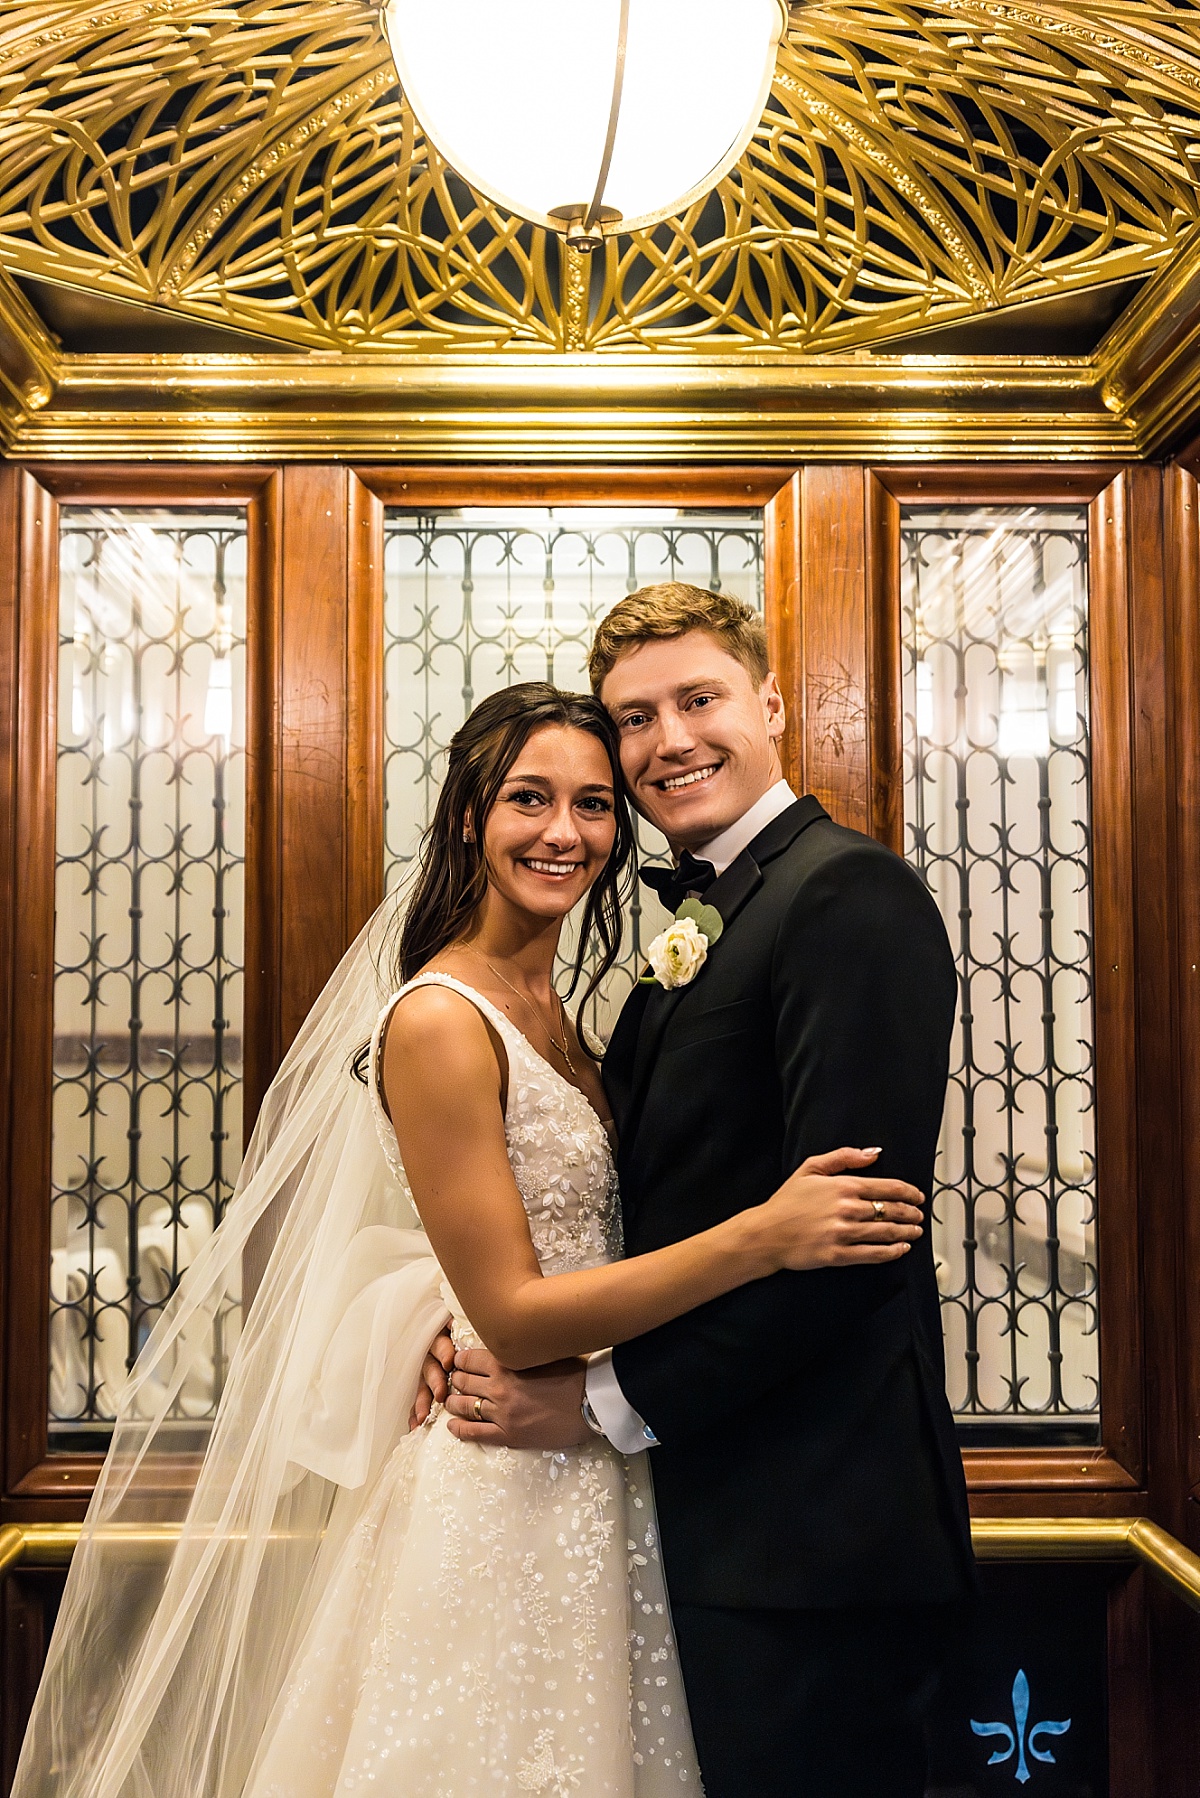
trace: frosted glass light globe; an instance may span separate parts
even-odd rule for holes
[[[382,16],[406,99],[424,132],[448,164],[473,187],[509,211],[545,227],[564,229],[573,215],[632,231],[674,214],[713,187],[740,157],[762,116],[787,15],[785,0],[386,0]],[[609,166],[601,184],[616,92],[617,103]],[[623,20],[627,36],[623,67],[618,55]]]

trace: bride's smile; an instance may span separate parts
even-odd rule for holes
[[[616,830],[612,773],[605,749],[596,738],[569,726],[549,725],[531,734],[504,782],[485,823],[483,847],[489,875],[489,892],[485,907],[503,903],[547,921],[562,919],[580,900],[602,872],[612,852]]]

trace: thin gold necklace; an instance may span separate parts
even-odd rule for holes
[[[541,1013],[527,996],[523,994],[479,950],[473,950],[496,977],[522,1002],[542,1026],[551,1045],[564,1059],[573,1079],[577,1078],[576,1071],[567,1046],[567,1028],[565,1007],[559,994],[554,995],[558,1002],[563,1039],[561,1043],[556,1039]]]

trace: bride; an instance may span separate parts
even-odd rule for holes
[[[18,1798],[314,1798],[369,1791],[395,1798],[468,1798],[472,1792],[650,1798],[699,1785],[659,1560],[645,1457],[628,1461],[581,1425],[581,1446],[557,1453],[484,1448],[456,1439],[440,1403],[409,1431],[427,1347],[448,1318],[457,1344],[481,1341],[512,1367],[538,1366],[608,1347],[773,1270],[895,1257],[919,1231],[918,1194],[895,1182],[848,1182],[864,1223],[845,1240],[846,1170],[869,1165],[868,1153],[848,1150],[805,1164],[770,1201],[679,1244],[624,1261],[607,1110],[594,1049],[551,985],[562,924],[581,905],[573,991],[594,943],[598,954],[584,1002],[615,960],[634,850],[612,726],[600,703],[529,682],[483,700],[451,744],[448,771],[407,908],[385,902],[320,998],[267,1095],[228,1214],[187,1275],[134,1368],[75,1560],[14,1786]],[[190,1419],[189,1374],[217,1342],[228,1360],[212,1431]],[[889,1202],[881,1225],[862,1191]]]

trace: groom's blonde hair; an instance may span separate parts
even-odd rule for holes
[[[649,640],[674,639],[694,630],[702,630],[715,637],[726,652],[744,666],[756,684],[762,683],[769,671],[766,631],[762,618],[749,604],[734,596],[676,581],[642,587],[618,602],[597,627],[589,656],[588,670],[593,692],[598,695],[604,680],[622,654]]]

